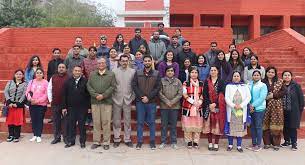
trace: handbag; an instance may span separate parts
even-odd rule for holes
[[[28,93],[32,98],[33,96],[33,92],[31,90],[32,85],[33,81],[32,81],[30,85],[30,91]],[[30,106],[31,104],[31,103],[27,98],[26,96],[25,100],[26,98],[25,103],[25,105]]]

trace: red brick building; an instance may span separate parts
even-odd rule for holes
[[[256,38],[260,36],[280,29],[291,28],[304,35],[305,35],[305,0],[229,0],[231,1],[223,0],[179,0],[170,0],[170,27],[204,27],[209,28],[228,27],[232,27],[233,31],[233,37],[237,43]]]

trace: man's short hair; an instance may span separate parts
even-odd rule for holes
[[[72,48],[79,47],[77,48],[81,48],[80,45],[74,45]]]
[[[140,31],[141,33],[141,28],[135,28],[134,32]]]
[[[152,60],[152,57],[149,55],[144,55],[143,57],[143,61],[145,58],[148,58]]]
[[[53,54],[55,51],[59,51],[61,54],[61,50],[58,48],[54,48],[52,51]]]

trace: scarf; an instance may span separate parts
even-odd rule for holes
[[[284,111],[291,111],[291,83],[288,87],[287,85],[287,93],[284,95],[283,100],[283,107]]]
[[[199,81],[197,80],[190,79],[190,85],[191,91],[194,91],[194,103],[191,107],[190,112],[190,116],[197,116],[198,107],[195,106],[195,104],[198,105],[199,101]]]

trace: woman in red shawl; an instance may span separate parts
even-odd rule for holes
[[[210,77],[205,81],[204,86],[203,92],[204,100],[203,106],[204,112],[204,117],[205,119],[203,123],[203,133],[208,135],[208,140],[209,144],[208,146],[208,150],[212,151],[212,150],[216,151],[220,150],[218,145],[220,137],[224,132],[225,119],[226,113],[224,93],[225,91],[225,85],[224,81],[219,78],[219,69],[215,66],[211,66],[210,71]],[[215,139],[214,145],[212,141],[212,140],[213,140],[213,135]]]

